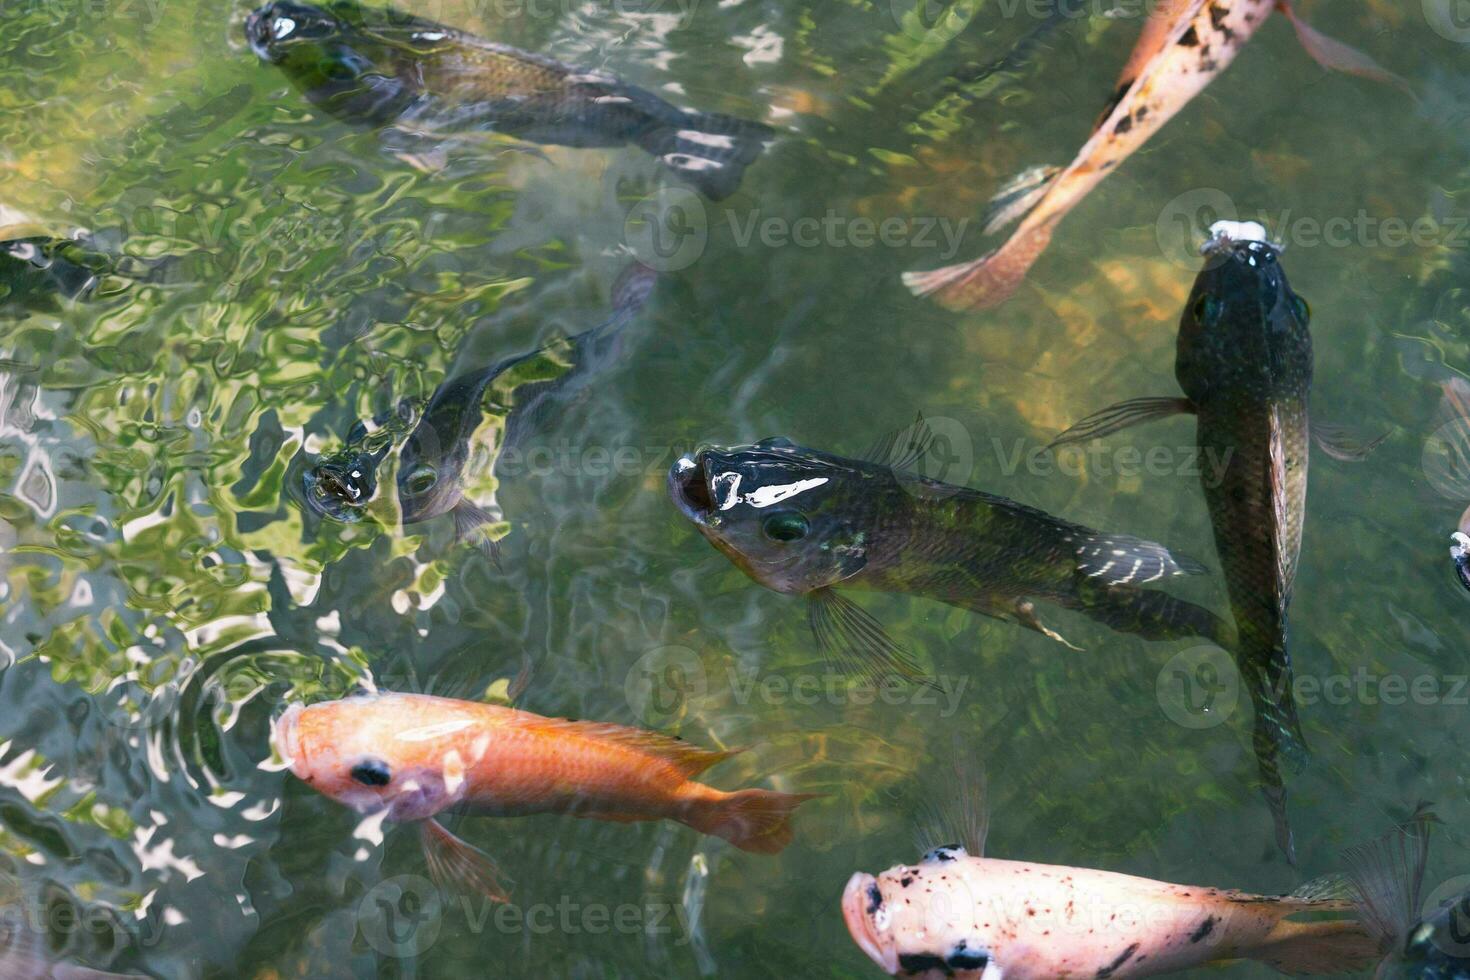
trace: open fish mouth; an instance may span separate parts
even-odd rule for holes
[[[668,489],[671,498],[685,516],[697,523],[704,523],[716,510],[703,450],[692,455],[681,456],[671,467],[668,477]]]
[[[300,776],[304,768],[304,760],[301,755],[298,722],[304,707],[301,703],[293,703],[286,710],[272,725],[271,741],[278,754],[289,764],[293,772]]]
[[[858,872],[851,877],[844,890],[841,902],[844,920],[855,943],[882,969],[889,975],[896,975],[899,967],[897,952],[891,942],[885,943],[879,934],[874,921],[874,915],[883,912],[881,895],[876,879],[870,874]]]
[[[366,508],[374,496],[376,484],[368,462],[356,455],[320,461],[302,474],[302,482],[306,502],[319,516],[343,523],[355,523],[362,520]]]

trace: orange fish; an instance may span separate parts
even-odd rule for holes
[[[1297,17],[1287,0],[1163,0],[1154,8],[1124,69],[1114,95],[1082,149],[1067,168],[1035,167],[1019,176],[998,193],[984,231],[991,235],[1025,215],[1014,234],[997,250],[977,260],[928,271],[904,273],[903,280],[915,295],[930,296],[954,310],[996,306],[1009,298],[1048,245],[1056,226],[1088,193],[1221,73],[1275,8],[1289,17],[1304,48],[1322,66],[1408,87],[1367,56],[1311,28]]]
[[[434,817],[446,809],[482,815],[516,816],[552,812],[620,822],[671,819],[755,853],[778,853],[793,839],[788,816],[808,796],[752,788],[727,793],[694,780],[695,776],[739,751],[710,751],[668,736],[614,724],[549,718],[502,706],[414,694],[387,693],[290,708],[274,723],[273,740],[294,774],[323,794],[362,813],[381,813],[395,822],[419,822],[428,868],[438,884],[482,892],[498,902],[509,898],[489,857],[449,832]]]

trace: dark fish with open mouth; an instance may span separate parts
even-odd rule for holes
[[[905,437],[885,440],[869,459],[852,459],[800,447],[780,437],[737,449],[702,449],[675,462],[668,476],[668,492],[679,509],[713,545],[756,582],[779,592],[807,597],[811,629],[826,653],[844,667],[872,676],[919,676],[918,667],[871,616],[840,592],[858,589],[923,596],[1018,624],[1065,643],[1036,613],[1038,599],[1071,609],[1117,630],[1152,640],[1218,636],[1223,624],[1209,611],[1146,585],[1177,576],[1203,573],[1202,566],[1151,541],[1091,530],[1008,499],[920,476],[910,470],[932,446],[933,435],[921,422]]]
[[[1203,249],[1206,259],[1181,318],[1175,373],[1185,397],[1141,398],[1111,406],[1072,426],[1052,446],[1085,442],[1142,422],[1178,414],[1195,414],[1200,448],[1227,462],[1219,478],[1202,481],[1232,608],[1236,632],[1224,646],[1233,650],[1255,708],[1254,745],[1268,802],[1275,817],[1278,844],[1292,861],[1295,855],[1277,757],[1284,752],[1299,766],[1308,756],[1293,695],[1292,669],[1287,647],[1287,620],[1299,555],[1307,485],[1309,438],[1337,459],[1360,459],[1376,445],[1356,446],[1330,427],[1309,422],[1308,402],[1313,366],[1308,304],[1293,291],[1279,262],[1279,248],[1265,240],[1265,229],[1255,222],[1216,222]]]
[[[85,299],[93,293],[102,277],[113,272],[114,262],[109,256],[91,246],[85,238],[67,238],[32,236],[0,241],[0,314],[22,317],[31,312],[53,312],[60,308],[60,301]]]
[[[684,110],[600,70],[576,67],[475,36],[388,8],[366,7],[348,0],[318,6],[282,1],[260,7],[246,19],[246,33],[252,47],[263,60],[278,65],[309,100],[331,114],[355,124],[393,127],[434,135],[490,130],[534,143],[587,147],[613,147],[633,143],[713,200],[726,197],[738,189],[744,169],[759,156],[775,132],[763,124],[723,115]]]
[[[567,340],[450,377],[428,398],[418,422],[400,449],[396,485],[402,525],[408,526],[449,514],[454,518],[457,541],[476,541],[491,558],[496,558],[496,543],[484,532],[500,518],[494,509],[466,498],[464,477],[480,430],[485,423],[487,392],[516,367],[538,358],[550,359],[549,376],[523,381],[505,394],[510,403],[496,447],[500,452],[530,433],[549,411],[585,393],[589,379],[619,354],[622,327],[645,305],[658,273],[634,262],[613,287],[613,314],[606,322]],[[318,515],[343,523],[357,523],[377,493],[378,467],[390,451],[391,441],[361,421],[352,428],[343,451],[321,457],[302,476],[306,502]],[[403,405],[399,413],[412,418],[413,406]],[[569,361],[557,352],[563,343],[569,350]],[[380,429],[389,419],[374,420]]]

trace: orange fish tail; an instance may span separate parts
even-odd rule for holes
[[[814,794],[790,794],[761,789],[748,789],[730,793],[722,793],[694,803],[682,818],[687,825],[703,833],[723,838],[742,850],[773,855],[784,849],[794,838],[789,818],[797,806],[812,798]]]
[[[903,281],[915,295],[931,297],[947,308],[957,310],[990,308],[1001,304],[1015,292],[1031,267],[1050,242],[1052,227],[1048,224],[1019,231],[997,250],[973,261],[922,272],[911,272],[903,274]]]

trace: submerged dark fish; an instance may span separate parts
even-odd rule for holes
[[[774,132],[762,124],[717,114],[687,111],[599,70],[576,67],[481,38],[391,9],[366,7],[347,0],[316,6],[282,0],[261,7],[247,18],[246,34],[259,57],[280,67],[314,104],[349,122],[374,126],[394,125],[431,134],[489,130],[536,143],[584,147],[638,146],[714,200],[737,190],[745,167],[757,158]]]
[[[912,440],[891,445],[882,461],[851,459],[802,448],[785,439],[767,439],[753,446],[726,450],[703,449],[674,463],[667,481],[672,500],[710,542],[755,581],[776,591],[808,597],[811,628],[827,654],[866,673],[916,676],[917,668],[874,620],[837,590],[862,589],[922,596],[1009,621],[1066,642],[1039,619],[1034,603],[1040,599],[1074,610],[1112,628],[1156,641],[1187,636],[1217,637],[1222,624],[1210,611],[1144,586],[1174,576],[1203,573],[1202,566],[1147,540],[1095,531],[998,496],[918,476],[906,469],[921,459],[930,441],[923,429]]]
[[[60,300],[86,299],[94,290],[102,277],[112,271],[113,262],[105,253],[94,250],[84,238],[26,237],[0,241],[0,315],[24,316],[32,312],[52,312],[60,308]]]
[[[547,410],[585,392],[588,380],[617,355],[623,326],[646,303],[657,274],[637,262],[622,275],[612,291],[613,316],[604,323],[569,340],[570,363],[557,359],[554,344],[449,378],[428,398],[418,422],[400,449],[396,485],[403,526],[450,514],[455,522],[457,541],[477,538],[492,558],[496,548],[482,531],[500,518],[493,508],[466,498],[464,479],[478,431],[486,420],[485,395],[514,368],[538,358],[550,358],[553,377],[523,381],[506,394],[511,407],[505,418],[497,450],[515,443],[544,419]],[[357,522],[377,493],[377,468],[389,452],[389,441],[378,437],[361,421],[349,433],[346,450],[322,457],[302,475],[306,501],[318,515],[344,523]]]
[[[1180,413],[1196,414],[1199,447],[1227,463],[1219,479],[1202,481],[1236,627],[1231,647],[1256,709],[1254,744],[1266,793],[1277,822],[1278,844],[1293,861],[1294,849],[1277,758],[1283,750],[1298,764],[1307,754],[1294,699],[1291,663],[1287,649],[1287,618],[1298,561],[1307,484],[1308,441],[1313,434],[1326,451],[1339,458],[1359,458],[1373,447],[1351,447],[1323,427],[1309,424],[1308,401],[1313,367],[1308,305],[1289,287],[1276,247],[1264,240],[1265,230],[1256,223],[1217,222],[1205,250],[1208,259],[1197,278],[1181,320],[1175,374],[1187,397],[1142,398],[1112,406],[1072,426],[1053,445],[1090,441],[1137,423]]]

